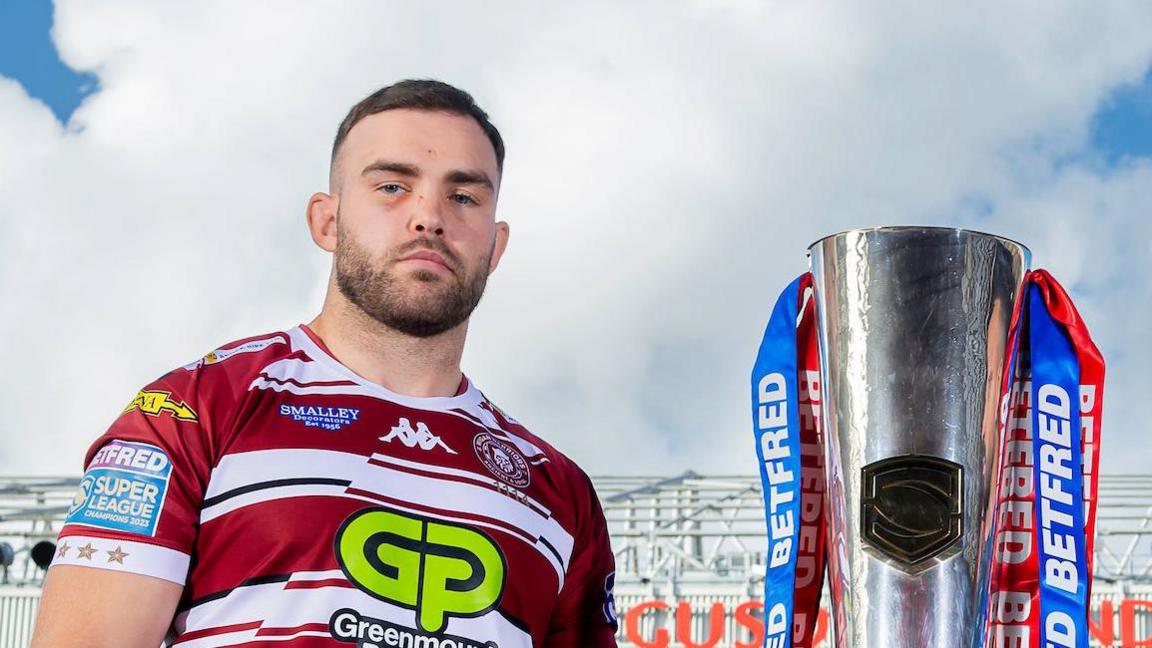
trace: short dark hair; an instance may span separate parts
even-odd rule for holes
[[[501,135],[489,119],[487,113],[478,106],[470,94],[449,84],[434,79],[406,79],[375,91],[353,106],[340,125],[332,149],[331,162],[334,166],[339,151],[349,132],[361,120],[371,115],[389,110],[405,109],[441,112],[472,117],[480,126],[489,139],[495,151],[498,171],[502,173],[505,150]]]

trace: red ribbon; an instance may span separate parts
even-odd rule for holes
[[[1001,449],[996,497],[988,524],[992,525],[992,562],[989,584],[986,647],[1038,648],[1041,634],[1039,595],[1040,570],[1034,532],[1036,485],[1032,482],[1031,421],[1029,347],[1021,309],[1025,299],[1019,299],[1012,321],[1009,348],[1003,383],[1007,402],[1000,421]],[[1098,487],[1099,448],[1103,394],[1104,362],[1083,321],[1065,290],[1046,270],[1036,270],[1026,275],[1023,293],[1032,285],[1038,286],[1050,316],[1064,327],[1079,361],[1086,552],[1089,574],[1092,574]]]
[[[799,648],[811,648],[819,612],[825,567],[826,521],[824,508],[826,504],[824,471],[823,424],[821,409],[823,394],[814,299],[812,293],[812,274],[806,274],[801,279],[799,294],[801,301],[799,306],[800,318],[797,331],[798,374],[797,379],[800,428],[801,488],[801,509],[797,548],[797,561],[793,615],[793,646]]]

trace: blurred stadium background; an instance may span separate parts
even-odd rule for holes
[[[760,596],[763,585],[764,517],[759,479],[752,476],[706,476],[688,472],[672,477],[602,477],[594,479],[608,518],[617,564],[616,587],[621,646],[660,648],[668,647],[760,647],[762,639]],[[1092,645],[1108,647],[1152,646],[1152,476],[1112,475],[1100,479],[1100,503],[1093,597]],[[55,552],[54,540],[77,489],[79,478],[0,478],[0,635],[0,648],[22,648],[29,643],[45,569]],[[816,633],[828,636],[827,615],[823,613]]]

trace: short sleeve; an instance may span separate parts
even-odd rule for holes
[[[584,503],[572,560],[551,621],[549,634],[544,644],[547,648],[601,648],[617,646],[615,636],[618,624],[614,594],[615,563],[604,514],[591,482],[584,473],[580,473],[583,478],[582,492],[576,494],[575,499]]]
[[[90,446],[85,459],[86,470],[61,531],[52,565],[78,565],[141,574],[184,584],[196,540],[201,503],[211,469],[209,427],[199,411],[206,405],[196,399],[198,372],[179,369],[140,390],[107,431]]]

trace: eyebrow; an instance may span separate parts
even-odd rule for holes
[[[410,164],[382,160],[378,160],[365,167],[362,171],[361,177],[373,172],[389,172],[407,176],[414,177],[419,175],[419,168]]]
[[[465,185],[479,185],[485,187],[490,191],[494,191],[494,184],[485,171],[470,169],[456,169],[445,174],[444,179],[447,183]],[[378,160],[364,167],[360,176],[365,176],[374,172],[392,173],[408,177],[416,177],[420,175],[420,168],[411,164],[382,160]]]
[[[494,191],[494,185],[492,181],[485,172],[478,170],[453,170],[445,175],[445,180],[452,184],[471,184],[485,186],[489,191]]]

